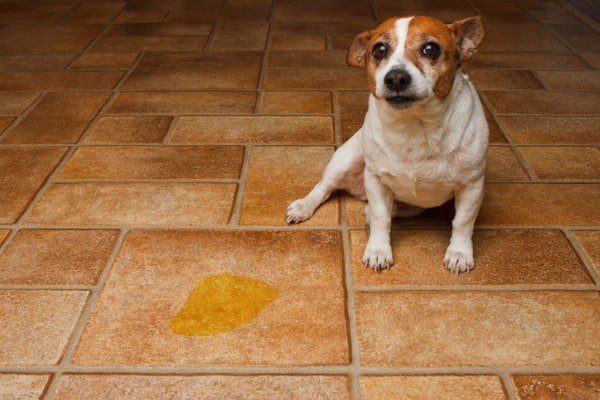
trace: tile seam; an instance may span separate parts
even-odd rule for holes
[[[561,229],[561,230],[569,242],[571,246],[576,253],[586,269],[591,279],[595,282],[597,290],[600,290],[600,276],[588,256],[583,247],[575,235],[572,229],[565,228]]]

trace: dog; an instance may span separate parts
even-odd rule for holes
[[[454,197],[456,212],[452,222],[452,235],[443,260],[447,269],[456,274],[474,269],[472,232],[484,195],[484,174],[488,144],[488,127],[482,105],[475,88],[461,67],[474,55],[484,36],[484,28],[480,16],[463,19],[448,25],[437,19],[425,16],[391,18],[372,30],[364,31],[355,37],[347,54],[348,65],[366,69],[370,93],[367,113],[361,128],[333,154],[319,181],[306,197],[293,201],[287,209],[287,223],[299,223],[310,218],[318,206],[336,190],[344,190],[368,203],[365,209],[369,231],[369,237],[362,260],[364,264],[376,271],[388,268],[393,264],[390,240],[391,218],[416,216],[427,208],[440,206]]]

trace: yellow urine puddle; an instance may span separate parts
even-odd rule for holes
[[[277,298],[278,293],[277,289],[259,280],[244,276],[239,276],[228,273],[224,273],[200,279],[195,287],[189,295],[187,301],[171,322],[171,330],[176,334],[199,336],[208,336],[231,331],[239,326],[252,320],[265,308]]]

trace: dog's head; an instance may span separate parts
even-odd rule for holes
[[[449,94],[452,88],[457,69],[472,57],[484,36],[482,21],[479,16],[457,21],[448,25],[435,18],[422,16],[401,18],[391,18],[372,30],[363,32],[355,37],[348,52],[347,61],[350,66],[366,67],[370,91],[376,98],[384,100],[395,109],[408,108],[426,99],[433,97],[444,98]]]

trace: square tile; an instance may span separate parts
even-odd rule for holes
[[[486,91],[485,94],[497,114],[542,114],[546,115],[559,114],[577,115],[594,114],[600,114],[600,92],[549,92],[541,91]]]
[[[255,147],[251,149],[242,209],[241,224],[246,225],[286,225],[285,214],[287,206],[294,200],[305,196],[319,180],[323,170],[333,154],[333,148],[328,146],[290,146],[282,147],[271,146],[267,147]],[[302,226],[328,225],[337,225],[339,220],[339,211],[338,200],[334,197],[319,207],[313,216],[307,221],[302,223]]]
[[[314,90],[331,89],[350,89],[358,90],[367,88],[367,79],[365,71],[361,69],[331,69],[324,68],[314,69],[292,68],[284,69],[267,69],[264,74],[262,87],[265,89],[310,89]]]
[[[260,105],[260,114],[328,114],[332,112],[331,96],[329,92],[285,91],[264,91],[261,96]]]
[[[118,235],[118,231],[80,230],[20,230],[0,256],[0,284],[73,285],[95,285],[110,255]]]
[[[508,116],[500,118],[503,126],[507,131],[515,142],[519,144],[593,144],[600,143],[600,130],[597,128],[600,124],[600,117],[555,117],[550,115],[541,117],[535,116]]]
[[[71,69],[127,69],[132,66],[138,55],[138,53],[108,53],[100,54],[88,53],[80,56],[70,66]]]
[[[134,226],[185,226],[222,225],[228,223],[236,188],[236,184],[178,183],[59,183],[50,185],[43,195],[36,203],[27,219],[27,223],[39,225],[83,226],[117,226],[121,225]]]
[[[25,111],[39,96],[39,93],[33,92],[0,92],[0,115],[18,115]]]
[[[527,52],[478,52],[476,56],[467,64],[469,69],[510,69],[517,70],[521,69],[528,70],[589,70],[590,68],[580,56],[573,54]]]
[[[355,134],[362,126],[368,107],[369,92],[338,92],[337,97],[339,109],[339,114],[342,138],[345,141]]]
[[[100,144],[139,143],[161,143],[168,131],[173,118],[166,116],[126,116],[122,117],[100,117],[89,130],[87,135],[83,138],[82,143],[90,144],[95,143]]]
[[[600,295],[594,291],[460,291],[454,292],[426,291],[404,291],[400,292],[357,293],[356,300],[357,326],[362,366],[429,367],[480,366],[511,367],[524,366],[554,366],[565,365],[582,366],[597,365],[600,361],[597,341],[591,340],[600,328],[600,320],[596,317],[600,303]]]
[[[600,374],[554,374],[552,375],[513,375],[511,379],[516,388],[519,399],[526,400],[539,400],[548,399],[565,400],[569,399],[590,400],[597,399],[599,394],[600,378]]]
[[[600,180],[600,150],[596,147],[570,147],[563,146],[559,147],[522,147],[519,149],[533,170],[540,179],[557,180]]]
[[[545,89],[539,81],[530,71],[498,70],[472,70],[469,74],[479,90],[497,90],[520,89]]]
[[[600,91],[600,71],[539,71],[537,74],[548,87],[552,90],[581,90]]]
[[[64,69],[75,56],[74,54],[50,54],[46,55],[4,55],[0,56],[0,71],[11,71],[15,72],[22,71],[37,71],[60,70]]]
[[[124,75],[124,71],[62,71],[60,72],[0,72],[0,86],[7,90],[39,90],[52,91],[75,90],[109,90],[113,89]]]
[[[5,25],[0,33],[0,54],[6,55],[19,54],[46,54],[69,53],[77,53],[83,50],[94,38],[101,33],[104,27],[100,25],[48,25],[36,23],[35,25]]]
[[[592,265],[596,270],[596,272],[600,274],[600,231],[575,231],[574,234],[580,244],[584,250],[585,254],[588,258]]]
[[[244,158],[244,148],[239,146],[91,146],[79,147],[58,175],[57,180],[117,180],[122,181],[146,179],[166,180],[213,179],[238,179]]]
[[[69,338],[79,318],[88,296],[88,291],[12,290],[1,290],[0,295],[0,365],[49,365],[58,363]]]
[[[485,180],[489,182],[494,181],[528,180],[530,179],[511,148],[506,146],[491,146],[488,151],[487,156]]]
[[[10,374],[0,374],[0,398],[7,399],[35,400],[40,399],[47,383],[50,375],[32,375]]]
[[[318,51],[322,50],[326,50],[326,42],[325,37],[321,35],[299,34],[289,34],[287,35],[275,35],[271,36],[270,49],[273,50],[314,50]]]
[[[303,365],[344,364],[349,363],[340,232],[329,231],[137,231],[128,235],[74,355],[74,364],[81,365]],[[198,279],[222,272],[250,276],[276,287],[280,296],[255,319],[231,331],[214,336],[185,336],[172,333],[169,328],[170,320],[181,306]]]

